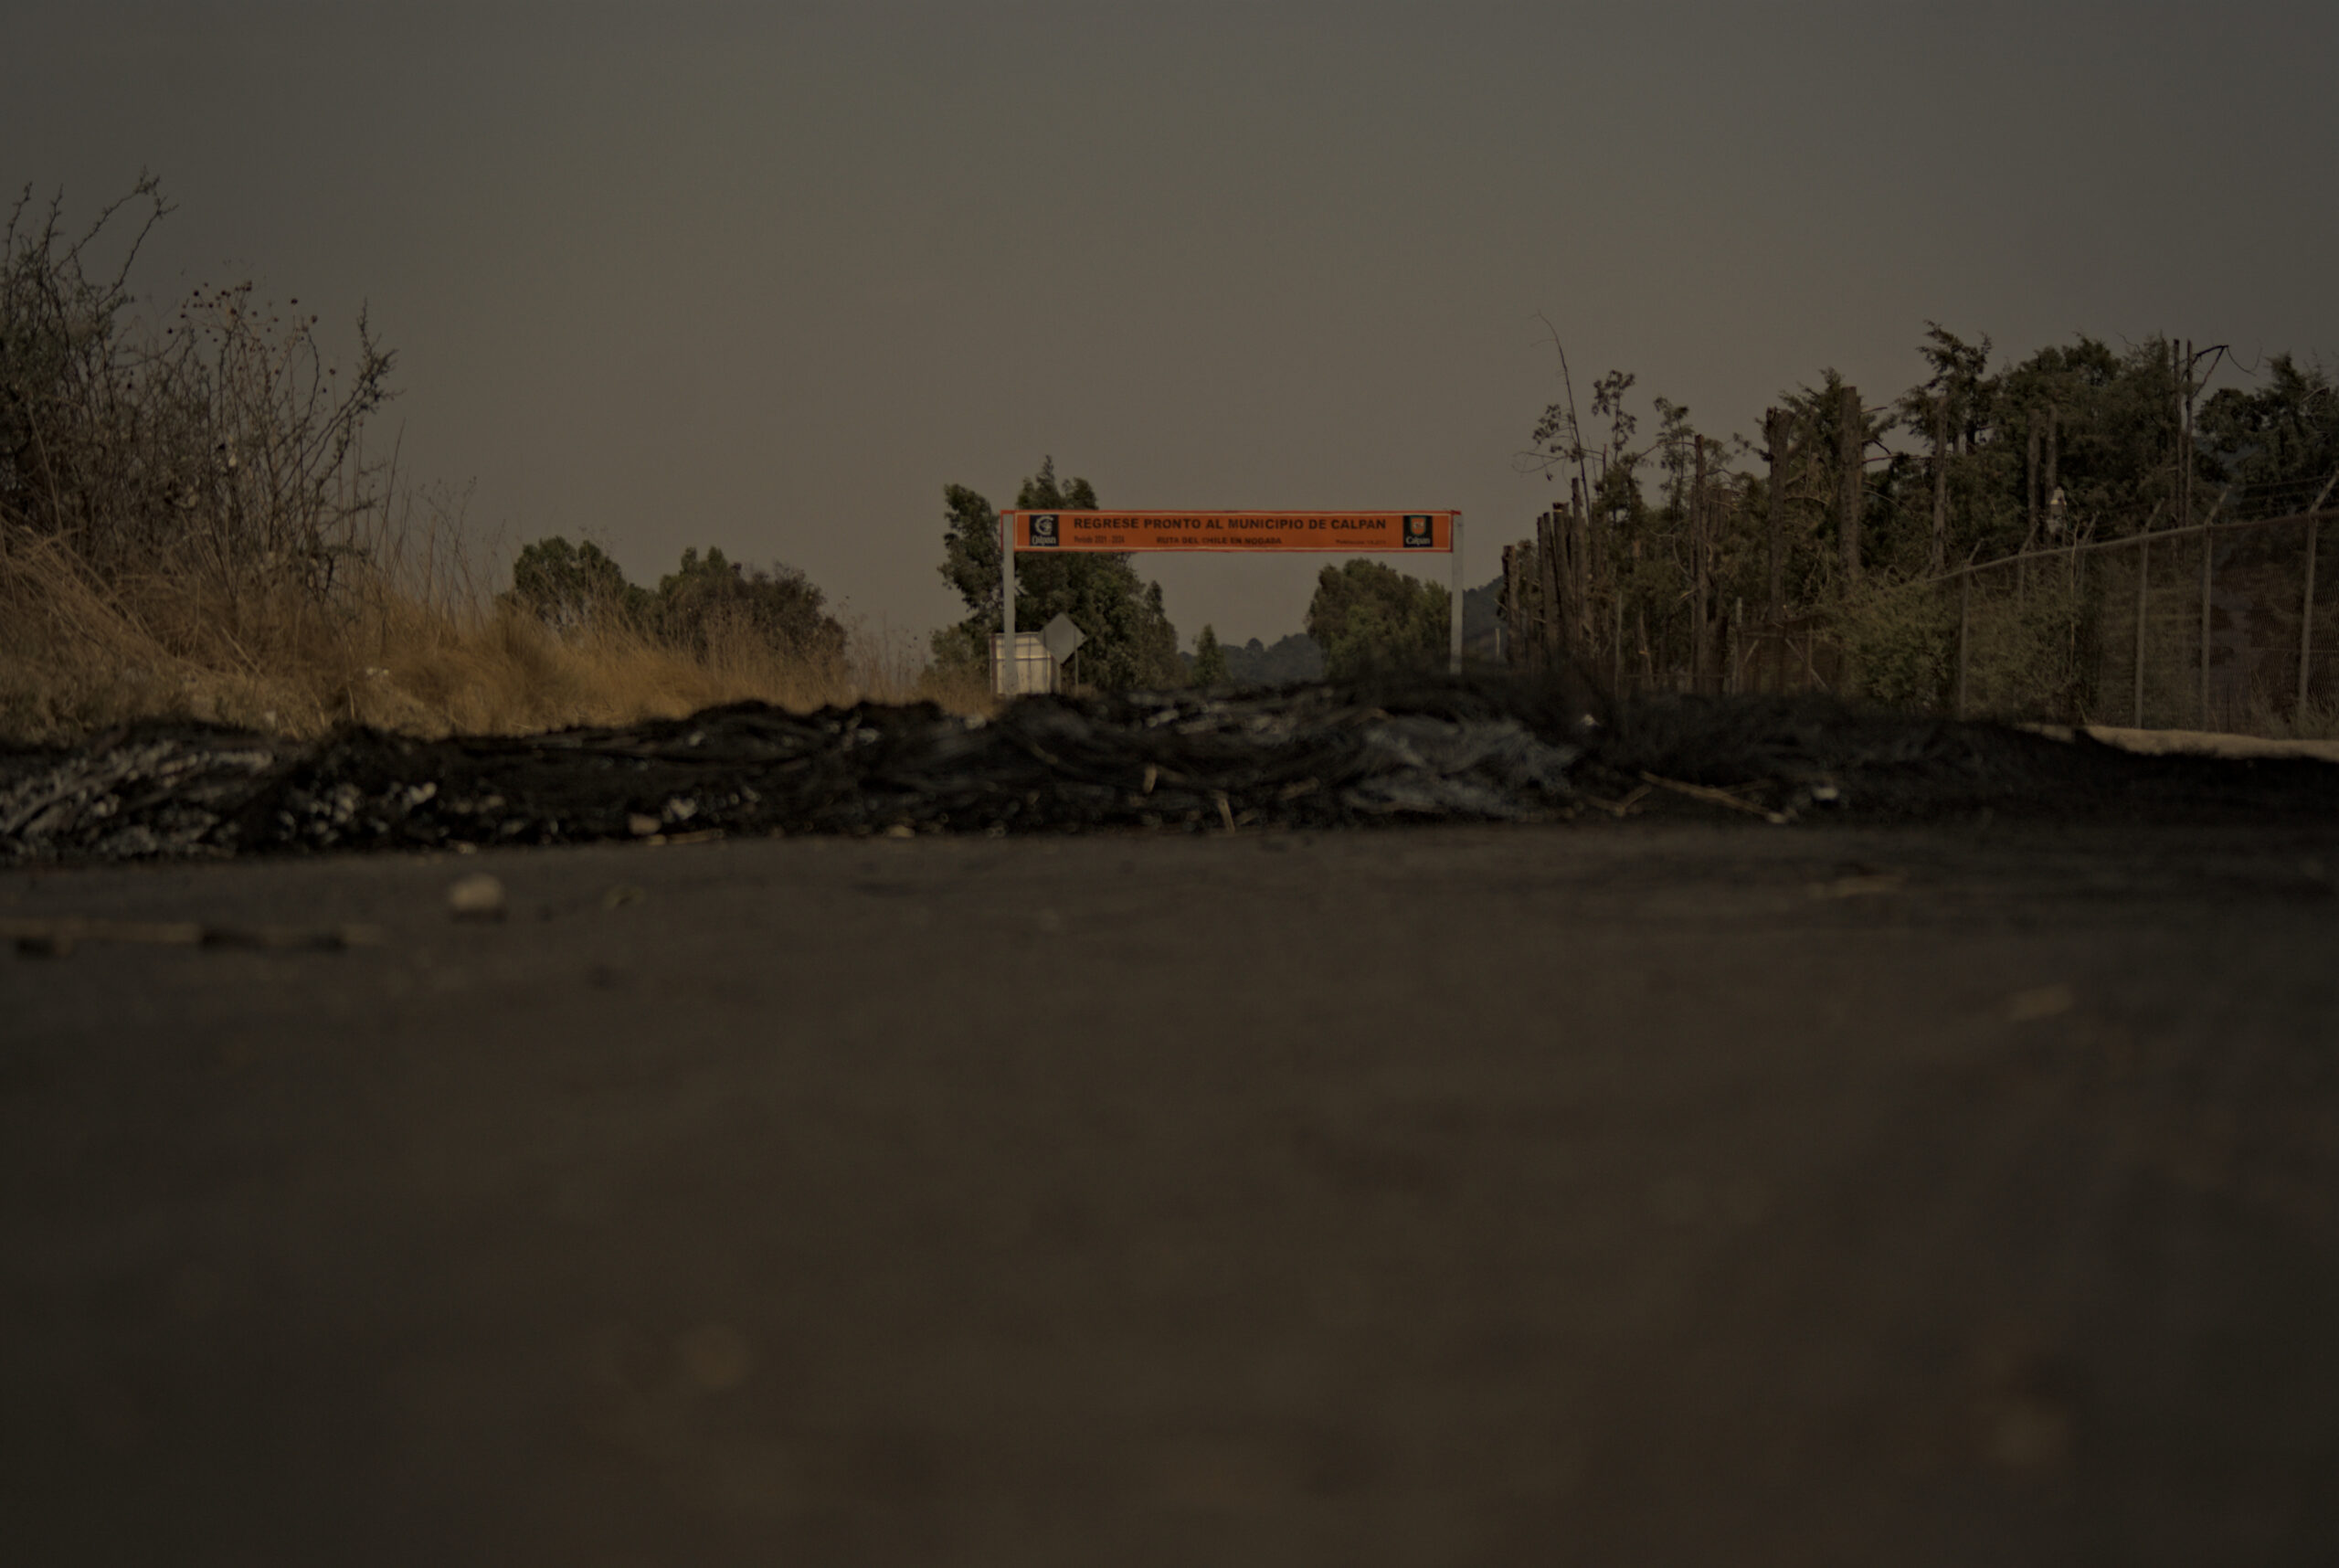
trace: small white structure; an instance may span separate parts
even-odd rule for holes
[[[1011,673],[1004,653],[1005,637],[995,632],[990,638],[993,690],[1004,695],[1051,694],[1059,690],[1057,662],[1048,649],[1041,632],[1017,632],[1014,637],[1015,656]]]

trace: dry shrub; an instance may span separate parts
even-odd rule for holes
[[[1954,610],[1936,594],[1871,581],[1847,588],[1836,609],[1836,632],[1861,699],[1879,705],[1911,711],[1939,711],[1944,705],[1953,674]]]

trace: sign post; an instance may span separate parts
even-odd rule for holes
[[[1016,525],[1011,514],[1001,517],[1001,556],[1002,569],[1004,651],[997,680],[997,690],[1003,694],[1021,695],[1022,691],[1021,667],[1016,656],[1016,590],[1014,574]]]
[[[1001,514],[1001,577],[1008,647],[1012,648],[1015,630],[1014,556],[1020,551],[1047,552],[1399,553],[1449,554],[1452,560],[1448,669],[1457,673],[1461,667],[1464,580],[1461,515],[1457,511],[1399,512],[1240,512],[1079,511],[1014,509]],[[1000,690],[1021,689],[1002,673]]]
[[[1458,675],[1462,668],[1464,632],[1464,563],[1462,535],[1462,519],[1458,513],[1454,515],[1451,525],[1451,577],[1449,643],[1449,673]]]

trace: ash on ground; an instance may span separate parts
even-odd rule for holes
[[[2001,726],[1900,716],[1810,698],[1657,699],[1613,705],[1557,686],[1483,677],[1017,700],[990,721],[949,715],[929,705],[859,706],[799,715],[755,703],[712,709],[683,720],[520,736],[424,740],[356,728],[310,744],[189,723],[142,723],[71,751],[0,751],[0,859],[17,862],[570,842],[733,834],[1336,828],[1411,821],[1595,820],[1690,812],[1789,822],[1828,812],[1908,819],[1985,810],[2018,815],[2152,817],[2339,811],[2339,769],[2320,762],[2137,756]]]

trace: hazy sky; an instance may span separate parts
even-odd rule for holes
[[[1002,503],[1045,453],[1123,506],[1462,508],[1477,582],[1550,493],[1511,465],[1558,378],[1539,312],[1562,333],[1578,381],[1622,366],[1711,429],[1753,431],[1767,401],[1835,365],[1879,400],[1921,377],[1914,346],[1930,317],[2020,354],[2075,333],[2231,342],[2246,363],[2280,349],[2339,357],[2339,6],[1180,4],[655,6],[13,4],[0,7],[0,181],[64,190],[81,212],[152,168],[178,205],[142,274],[150,294],[247,277],[345,324],[363,302],[397,355],[407,471],[471,490],[470,518],[506,546],[551,532],[595,538],[651,580],[689,544],[799,566],[871,625],[919,632],[962,613],[937,577],[942,485],[964,482]],[[1234,640],[1297,629],[1318,558],[1147,557],[1187,639],[1206,620]]]

